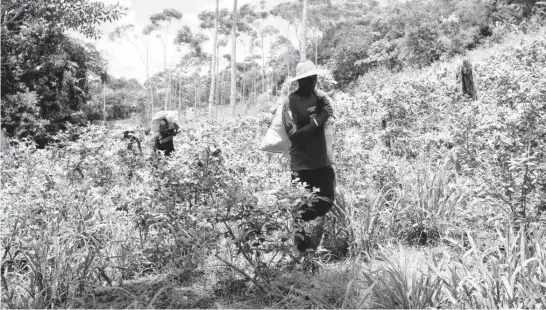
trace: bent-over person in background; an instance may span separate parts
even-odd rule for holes
[[[174,136],[178,134],[179,130],[179,126],[173,122],[169,123],[166,118],[161,121],[159,128],[159,132],[156,136],[154,140],[155,140],[154,147],[154,152],[160,151],[164,152],[165,156],[170,156],[174,151]]]

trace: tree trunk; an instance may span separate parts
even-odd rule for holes
[[[230,97],[231,113],[235,117],[236,94],[237,90],[236,85],[236,39],[237,41],[236,35],[237,27],[236,29],[237,21],[237,0],[234,0],[233,16],[232,27],[232,40],[231,63],[231,93]]]
[[[164,104],[164,110],[167,111],[168,109],[168,102],[170,90],[170,74],[167,81],[167,86],[165,91]]]
[[[151,104],[150,119],[150,121],[153,116],[154,110],[154,104],[153,91],[153,87],[151,83],[151,81],[149,84],[150,90]]]
[[[168,92],[170,88],[170,85],[167,85],[167,89],[165,91],[164,106],[165,112],[167,109],[168,101]],[[162,41],[164,49],[164,70],[165,74],[167,74],[166,57],[166,45],[164,41]],[[169,77],[170,79],[170,76]]]
[[[242,86],[242,99],[241,104],[244,106],[246,103],[245,99],[246,81],[246,46],[243,46],[243,67]]]
[[[265,63],[264,46],[264,41],[263,34],[261,38],[262,40],[261,50],[262,52],[262,89],[261,91],[262,93],[265,92]]]
[[[226,101],[226,100],[225,96],[226,90],[225,84],[226,86],[225,75],[226,71],[225,69],[221,75],[221,82],[223,86],[222,85],[221,102],[222,100],[221,104],[223,107]]]
[[[290,79],[290,53],[288,50],[286,58],[287,62],[287,74],[286,78],[287,88],[287,96],[290,92],[290,85],[291,83],[287,81]]]
[[[318,37],[315,33],[315,65],[318,65]]]
[[[244,81],[244,76],[241,84],[241,91],[242,97],[241,95],[242,100],[241,101],[241,105],[244,105],[245,103],[245,95],[244,90],[245,92]]]
[[[179,85],[178,90],[179,90],[178,95],[179,99],[178,97],[178,109],[180,112],[180,110],[182,106],[181,101],[182,95],[181,97],[182,89],[182,80],[180,77],[179,81]]]
[[[194,90],[194,108],[198,107],[197,106],[197,88],[198,80],[197,75],[195,79]]]
[[[218,86],[218,91],[219,97],[218,102],[218,106],[222,106],[223,104],[223,92],[222,94],[223,88],[223,82],[222,78],[223,74],[221,71],[218,74],[219,79]]]
[[[215,23],[215,29],[213,39],[213,55],[211,63],[211,84],[209,97],[208,112],[208,117],[211,118],[212,108],[214,104],[214,100],[216,84],[216,64],[218,56],[217,53],[217,42],[219,22],[218,20],[219,16],[219,0],[216,0]]]
[[[253,62],[254,56],[254,44],[253,39],[251,39],[250,46],[251,65],[250,70],[251,77],[250,81],[250,85],[251,89],[249,92],[250,93],[251,90],[252,94],[251,96],[249,95],[249,101],[247,101],[247,109],[245,110],[248,110],[248,106],[251,101],[254,100],[255,100],[255,84],[254,65],[254,60]]]
[[[166,63],[166,45],[167,44],[163,43],[164,49],[164,70],[165,72],[167,68]]]
[[[477,92],[474,81],[473,76],[472,66],[469,60],[465,59],[462,64],[460,72],[462,83],[462,92],[467,95],[471,97],[474,100],[478,99],[477,98]]]
[[[256,78],[254,69],[255,69],[254,61],[252,59],[251,65],[251,79],[252,85],[251,83],[252,91],[252,98],[249,102],[250,104],[250,101],[255,101],[256,99]],[[253,59],[254,54],[253,53],[253,45],[251,45],[251,56]]]
[[[200,92],[200,86],[199,82],[200,82],[198,79],[197,88],[197,97],[196,106],[199,107],[200,107],[200,99],[201,101]],[[198,78],[199,80],[199,77]]]
[[[215,92],[215,101],[216,105],[218,105],[220,96],[220,90],[219,86],[220,82],[219,73],[219,58],[220,60],[219,54],[220,56],[219,50],[219,46],[217,46],[216,49],[216,55],[217,55],[216,59],[215,78],[215,83],[216,87]]]
[[[273,71],[271,76],[271,80],[270,82],[272,86],[273,88],[274,86],[274,91],[275,97],[278,97],[277,80],[278,80],[276,71]]]
[[[150,121],[153,115],[154,106],[153,89],[152,84],[149,77],[149,48],[147,44],[146,49],[146,74],[149,85],[148,85],[150,89],[150,101],[151,107],[150,112],[149,119]]]
[[[107,112],[106,111],[105,102],[105,81],[103,81],[103,113]]]
[[[302,37],[301,44],[300,57],[300,61],[305,61],[306,59],[306,49],[307,37],[306,32],[307,12],[307,0],[303,0],[303,6],[302,27]]]

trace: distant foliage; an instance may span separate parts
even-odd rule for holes
[[[63,31],[76,30],[89,37],[99,37],[95,26],[101,22],[114,20],[120,17],[124,11],[119,5],[108,5],[98,2],[82,0],[58,1],[54,0],[25,2],[17,0],[4,2],[1,9],[2,25],[1,51],[2,65],[2,102],[9,96],[16,96],[21,93],[30,92],[35,94],[37,115],[35,120],[49,123],[48,133],[54,133],[64,128],[67,121],[71,121],[72,114],[79,111],[87,101],[88,83],[91,76],[100,77],[105,75],[106,64],[94,47],[67,36]],[[17,123],[9,122],[6,114],[2,110],[2,119],[8,135],[19,138],[23,137]],[[43,136],[35,136],[42,147],[44,142]],[[27,103],[10,101],[14,105]],[[31,134],[26,131],[25,136]]]
[[[473,49],[487,41],[498,39],[495,33],[497,28],[502,29],[502,25],[518,25],[535,15],[540,20],[540,2],[516,2],[458,1],[444,0],[440,1],[424,0],[414,0],[389,4],[385,7],[376,6],[364,11],[361,18],[355,17],[322,29],[324,35],[320,41],[319,60],[333,69],[336,80],[342,85],[346,85],[372,69],[383,66],[395,71],[410,67],[421,68],[439,60],[446,59]]]
[[[87,106],[83,108],[92,118],[96,119],[99,115],[91,111],[99,109],[103,119],[108,120],[115,120],[126,119],[139,114],[143,114],[145,111],[146,104],[149,99],[146,91],[143,87],[137,80],[133,79],[118,78],[108,77],[108,80],[104,83],[97,81],[90,83],[89,92],[89,100]]]

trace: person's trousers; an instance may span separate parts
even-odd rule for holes
[[[323,216],[332,208],[334,199],[335,189],[335,172],[332,166],[310,170],[292,171],[292,179],[293,183],[297,178],[300,183],[306,183],[306,189],[311,190],[317,187],[320,191],[316,193],[317,197],[311,207],[305,204],[300,207],[300,213],[303,221],[310,221],[320,216]]]

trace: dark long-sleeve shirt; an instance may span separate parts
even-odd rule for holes
[[[288,104],[283,105],[283,123],[291,144],[289,153],[291,158],[291,170],[295,171],[316,169],[326,167],[332,165],[332,159],[328,158],[326,141],[324,131],[324,125],[332,113],[331,105],[327,97],[323,92],[317,91],[317,95],[313,94],[308,98],[302,97],[294,93],[290,94]]]
[[[165,152],[165,156],[170,156],[174,150],[174,142],[173,140],[175,135],[178,134],[179,127],[175,122],[172,126],[172,129],[170,129],[166,132],[163,134],[158,134],[158,135],[155,139],[154,151],[163,151]]]

